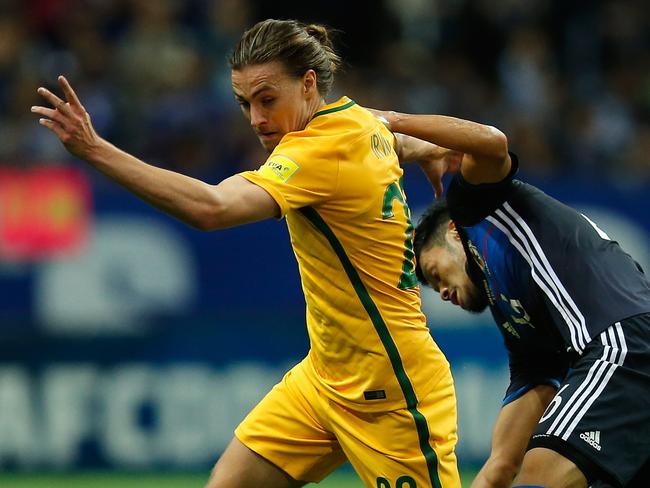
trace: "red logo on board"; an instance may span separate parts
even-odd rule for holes
[[[87,241],[91,218],[91,193],[90,186],[83,172],[75,168],[67,167],[43,167],[28,169],[8,168],[0,168],[0,259],[18,261],[40,260],[72,254],[79,251]]]

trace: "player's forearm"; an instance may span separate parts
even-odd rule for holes
[[[555,393],[555,388],[547,385],[538,385],[503,407],[498,415],[493,432],[490,457],[478,474],[471,488],[494,488],[509,487],[520,468],[530,438],[543,412]]]
[[[395,133],[395,136],[397,140],[397,152],[400,162],[417,161],[434,157],[437,153],[440,158],[447,150],[435,144],[405,134]]]
[[[493,159],[502,159],[506,157],[508,149],[506,135],[494,127],[458,118],[439,115],[418,115],[388,112],[387,117],[391,131],[404,134],[427,141],[442,147],[465,153]]]
[[[510,487],[519,467],[513,460],[509,461],[490,458],[481,469],[472,483],[470,488],[508,488]]]
[[[136,195],[157,208],[194,227],[204,230],[214,227],[212,224],[220,206],[220,200],[217,192],[214,187],[206,183],[184,175],[150,165],[121,150],[105,140],[101,141],[88,156],[87,161],[98,170],[129,190]]]

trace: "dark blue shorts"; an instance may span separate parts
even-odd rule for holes
[[[568,373],[554,398],[542,416],[528,448],[543,447],[554,450],[575,463],[594,487],[650,487],[650,480],[646,477],[650,455],[650,314],[643,314],[616,323],[593,339]]]

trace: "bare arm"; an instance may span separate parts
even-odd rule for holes
[[[413,137],[404,134],[396,133],[395,134],[397,145],[396,149],[400,162],[416,161],[436,155],[440,157],[450,150],[432,143]]]
[[[457,172],[460,165],[463,155],[458,152],[405,134],[395,133],[397,144],[397,152],[400,162],[416,161],[431,183],[433,187],[436,198],[442,196],[443,190],[442,177],[447,172]]]
[[[150,165],[123,151],[98,136],[94,130],[89,116],[66,79],[61,76],[59,82],[65,94],[65,102],[45,88],[39,88],[38,93],[55,108],[32,107],[32,111],[43,116],[39,122],[54,132],[69,151],[152,205],[198,229],[209,230],[224,228],[277,216],[281,211],[274,199],[263,189],[239,176],[231,177],[214,186],[187,176]]]
[[[509,173],[511,165],[506,136],[500,131],[494,127],[458,118],[439,115],[416,115],[391,112],[380,112],[381,116],[386,119],[387,125],[391,131],[408,135],[464,154],[460,170],[464,178],[472,184],[499,182]]]
[[[470,488],[505,488],[510,487],[514,478],[520,467],[529,441],[535,428],[545,409],[555,395],[555,388],[545,385],[539,385],[526,393],[516,400],[504,406],[497,418],[494,429],[490,456],[473,482]]]

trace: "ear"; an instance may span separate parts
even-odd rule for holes
[[[317,91],[317,75],[313,69],[308,69],[303,76],[303,85],[304,93],[307,94],[313,91]]]
[[[460,235],[458,231],[455,222],[451,221],[450,219],[447,225],[447,233],[446,231],[447,236],[454,240],[459,241],[460,241]]]

